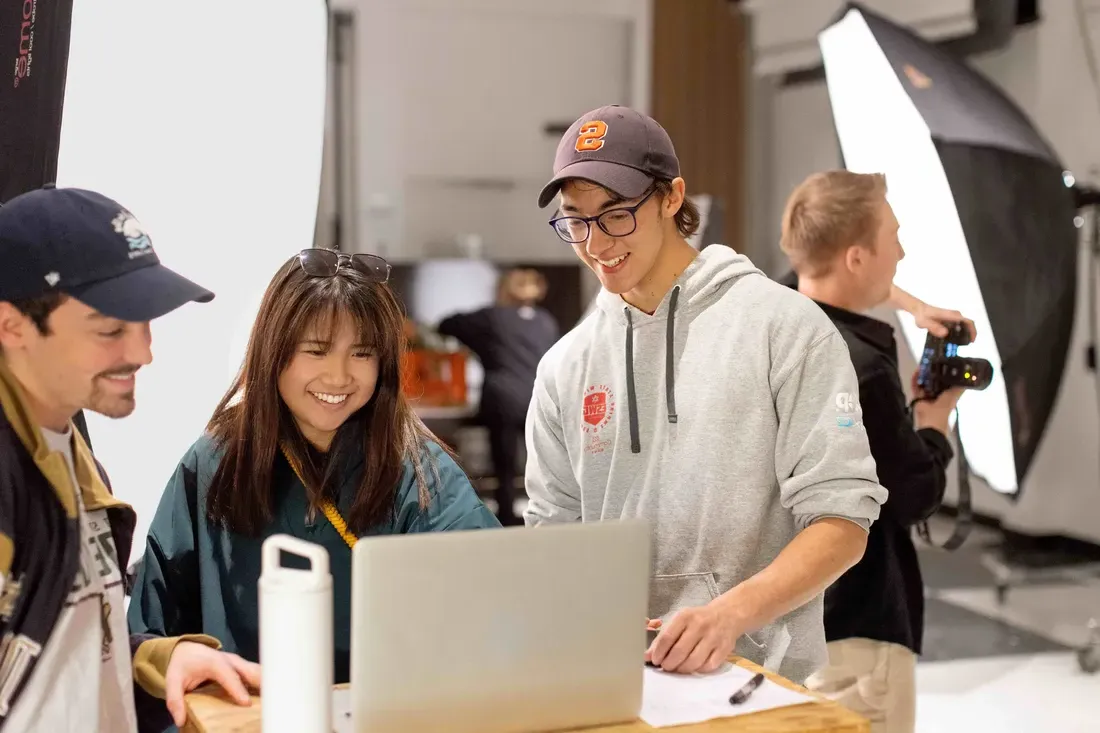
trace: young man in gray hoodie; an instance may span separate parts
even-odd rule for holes
[[[869,529],[888,493],[878,483],[858,400],[858,385],[845,343],[825,314],[809,299],[769,279],[746,258],[721,245],[698,252],[686,240],[699,224],[698,212],[687,199],[672,141],[656,121],[629,108],[610,106],[587,113],[573,124],[559,143],[552,179],[539,195],[542,208],[561,195],[551,226],[602,282],[596,310],[556,344],[540,363],[527,422],[526,524],[645,518],[655,533],[649,617],[661,630],[646,653],[648,661],[670,672],[713,671],[733,652],[800,682],[826,662],[822,597],[824,589],[861,558]]]

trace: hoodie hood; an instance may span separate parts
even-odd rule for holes
[[[602,288],[597,297],[597,307],[609,317],[622,324],[625,330],[625,357],[628,413],[632,453],[640,453],[641,447],[634,370],[634,329],[652,323],[665,323],[665,397],[668,423],[675,424],[678,420],[676,408],[675,367],[676,320],[678,315],[685,317],[717,300],[737,279],[750,275],[765,276],[748,258],[725,246],[716,245],[704,248],[678,278],[652,315],[646,313],[625,302],[620,295],[613,294]]]
[[[630,306],[618,295],[601,288],[597,298],[597,307],[608,315],[626,321],[624,310],[632,310],[637,322],[640,317],[663,320],[672,307],[678,313],[687,313],[697,308],[706,306],[718,298],[732,282],[747,275],[765,275],[748,258],[723,245],[711,245],[702,250],[677,279],[652,316]],[[676,304],[671,304],[675,293]]]

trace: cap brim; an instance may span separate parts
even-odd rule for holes
[[[107,316],[130,322],[147,322],[163,316],[189,302],[209,302],[214,298],[214,294],[162,265],[155,264],[132,271],[112,279],[67,291],[69,295]]]
[[[587,160],[572,163],[561,170],[542,190],[539,197],[539,208],[545,208],[558,193],[565,182],[570,179],[583,179],[601,186],[626,199],[630,199],[642,196],[654,182],[654,178],[635,168],[607,161]]]

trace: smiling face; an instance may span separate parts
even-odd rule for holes
[[[611,236],[594,221],[590,222],[588,240],[572,245],[578,257],[596,274],[604,288],[612,293],[622,295],[637,289],[654,269],[667,234],[665,223],[661,216],[661,206],[668,206],[668,199],[650,195],[633,215],[636,223],[634,231],[624,236]],[[616,231],[619,224],[629,225],[630,213],[621,209],[634,206],[645,199],[645,195],[629,200],[620,199],[602,187],[583,180],[575,179],[566,182],[561,190],[560,216],[573,217],[591,217],[604,214],[604,221],[609,231]],[[630,226],[625,226],[622,231],[629,231]]]
[[[228,446],[221,466],[232,466],[212,479],[208,502],[211,518],[244,533],[257,533],[269,525],[274,463],[268,458],[283,452],[300,467],[308,501],[317,509],[325,495],[327,467],[349,457],[362,464],[361,479],[346,517],[351,531],[362,532],[391,516],[395,488],[404,468],[404,461],[426,430],[412,412],[402,390],[402,359],[406,349],[402,305],[387,284],[353,267],[341,267],[332,275],[310,275],[297,255],[289,259],[273,277],[262,298],[240,372],[220,402],[207,430]],[[317,463],[313,448],[331,456]]]
[[[327,450],[338,428],[370,400],[374,393],[379,371],[379,359],[372,344],[364,343],[364,334],[351,317],[338,315],[335,325],[317,322],[304,331],[288,364],[277,379],[279,394],[304,437],[320,450]]]
[[[152,361],[150,328],[148,323],[131,323],[107,317],[75,299],[67,298],[49,314],[43,334],[30,317],[9,303],[0,303],[0,341],[5,359],[26,391],[36,418],[45,427],[62,432],[70,419],[80,409],[90,410],[112,418],[122,418],[132,413],[136,405],[135,392],[137,371]]]

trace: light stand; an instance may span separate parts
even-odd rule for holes
[[[1085,234],[1088,280],[1087,278],[1089,334],[1090,341],[1087,350],[1088,366],[1097,380],[1098,413],[1100,411],[1100,373],[1097,362],[1097,344],[1100,339],[1100,332],[1097,321],[1098,279],[1100,279],[1100,190],[1090,187],[1074,186],[1075,200],[1083,226],[1087,227]],[[1088,674],[1094,674],[1100,670],[1100,622],[1095,618],[1091,618],[1088,625],[1089,634],[1086,644],[1077,651],[1079,667]]]
[[[1078,221],[1085,229],[1086,252],[1088,277],[1087,284],[1088,301],[1089,335],[1090,340],[1087,349],[1087,359],[1088,367],[1093,373],[1097,373],[1097,343],[1100,339],[1098,335],[1097,312],[1097,279],[1100,275],[1100,190],[1075,185],[1073,189],[1079,216]]]
[[[1026,549],[1011,550],[1003,546],[1000,551],[982,554],[982,564],[993,573],[998,606],[1004,607],[1010,586],[1018,584],[1051,580],[1073,582],[1082,582],[1094,579],[1100,572],[1100,563],[1067,554]],[[1076,223],[1085,229],[1089,342],[1086,351],[1087,366],[1097,377],[1098,412],[1100,410],[1100,372],[1098,368],[1098,345],[1100,338],[1097,310],[1100,285],[1100,189],[1075,185],[1070,178],[1067,182],[1073,189],[1078,216]],[[1078,663],[1083,672],[1093,674],[1100,670],[1100,622],[1094,617],[1089,623],[1089,635],[1086,644],[1077,650]]]

